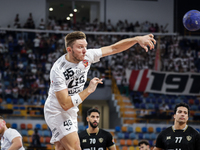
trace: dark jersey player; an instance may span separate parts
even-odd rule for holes
[[[156,145],[153,150],[196,150],[200,150],[200,134],[195,129],[190,126],[187,125],[188,118],[189,114],[189,107],[187,104],[183,103],[180,103],[176,105],[174,111],[174,125],[166,129],[159,134],[156,141]]]
[[[80,141],[81,145],[81,149],[84,150],[106,150],[107,147],[110,150],[116,150],[115,144],[114,144],[112,135],[108,132],[102,129],[98,129],[100,128],[98,126],[100,117],[100,112],[96,109],[94,108],[92,108],[87,111],[87,116],[88,128],[80,133],[79,134]]]

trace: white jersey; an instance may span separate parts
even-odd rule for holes
[[[61,125],[62,126],[64,121],[65,122],[69,119],[71,120],[76,129],[77,127],[77,114],[78,110],[79,110],[77,106],[75,106],[66,111],[62,109],[56,97],[55,92],[60,91],[64,89],[68,89],[68,95],[72,96],[72,95],[80,93],[83,89],[86,81],[87,81],[87,74],[89,70],[92,63],[98,62],[102,55],[101,49],[89,49],[86,53],[85,59],[79,63],[78,64],[72,63],[66,60],[65,56],[67,55],[65,54],[62,56],[56,61],[51,69],[50,74],[50,82],[51,82],[47,100],[46,100],[45,104],[44,109],[45,120],[53,133],[52,134],[52,138],[51,143],[52,143],[60,139],[63,135],[58,138],[58,135],[63,134],[63,130],[66,130],[62,127],[58,128],[60,125],[55,123],[56,122],[60,123]],[[70,127],[70,130],[76,130]]]
[[[22,139],[22,137],[18,131],[14,129],[10,128],[8,128],[4,133],[2,137],[1,138],[1,150],[5,150],[9,149],[9,148],[12,144],[12,140],[17,137],[21,137]],[[25,150],[23,146],[18,150]]]

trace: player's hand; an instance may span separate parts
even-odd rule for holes
[[[103,84],[102,80],[104,79],[100,79],[96,77],[94,77],[90,82],[88,87],[88,91],[89,93],[93,93],[95,91],[98,84]]]
[[[154,35],[152,34],[147,34],[149,35],[139,36],[138,38],[138,42],[142,48],[144,48],[147,53],[148,51],[148,47],[146,46],[149,46],[150,50],[154,49],[154,45],[156,44],[156,40],[154,39]]]

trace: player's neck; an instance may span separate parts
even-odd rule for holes
[[[96,133],[100,130],[99,129],[98,127],[94,128],[90,127],[87,129],[87,131],[90,135],[92,133]]]
[[[68,62],[75,63],[80,63],[72,59],[72,56],[71,58],[69,53],[68,52],[65,56],[65,58]]]
[[[174,125],[174,129],[177,130],[182,130],[188,125],[185,123],[180,123],[176,122]]]

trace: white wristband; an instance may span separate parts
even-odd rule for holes
[[[80,96],[78,95],[80,94],[76,94],[72,96],[71,95],[71,99],[74,106],[77,106],[82,103],[82,100]]]

